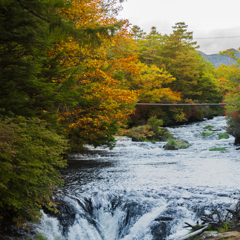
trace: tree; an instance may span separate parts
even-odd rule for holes
[[[217,80],[221,90],[222,95],[224,96],[228,94],[236,85],[237,79],[240,79],[238,67],[234,66],[235,65],[230,66],[222,65],[217,68],[215,72],[215,76]]]
[[[119,126],[133,110],[133,106],[137,99],[137,92],[126,89],[116,75],[121,70],[128,74],[133,74],[137,69],[135,65],[136,57],[119,53],[117,44],[124,41],[125,36],[130,36],[127,30],[127,21],[118,22],[115,18],[114,1],[86,0],[81,1],[47,0],[35,0],[31,1],[23,0],[0,1],[0,17],[1,21],[0,52],[0,112],[1,116],[0,129],[0,196],[0,209],[2,222],[8,223],[13,217],[18,221],[36,219],[39,215],[39,210],[42,206],[51,207],[53,203],[50,198],[54,190],[62,184],[57,168],[67,166],[62,157],[67,149],[67,138],[77,138],[79,144],[89,143],[95,146],[106,144],[112,147],[114,140],[114,134]],[[109,46],[113,46],[118,54],[109,58]]]
[[[127,21],[118,22],[115,17],[118,9],[115,5],[115,1],[88,0],[78,1],[70,1],[66,3],[62,0],[44,1],[34,0],[36,1],[11,0],[1,2],[2,35],[0,41],[1,65],[0,82],[3,87],[0,90],[0,109],[6,109],[1,113],[8,116],[11,112],[17,115],[33,117],[37,116],[52,122],[52,127],[57,126],[60,131],[73,129],[79,124],[84,126],[82,137],[89,143],[99,135],[100,140],[97,144],[101,144],[113,141],[113,135],[116,130],[117,122],[129,115],[131,111],[128,105],[136,99],[135,93],[123,88],[120,82],[115,79],[116,69],[120,70],[126,67],[128,61],[130,66],[134,66],[136,59],[132,57],[122,57],[122,60],[112,59],[106,63],[108,47],[116,45],[129,35],[126,29],[128,25]],[[110,124],[114,129],[105,140]],[[90,131],[92,135],[85,135],[86,131]],[[90,115],[96,120],[90,122]],[[59,119],[62,123],[68,126],[59,125]],[[66,117],[70,113],[72,119]],[[90,123],[86,125],[86,119]],[[107,123],[102,119],[108,119]],[[101,114],[105,116],[100,119]]]
[[[146,34],[147,33],[143,31],[139,26],[135,25],[133,25],[132,30],[133,34],[133,38],[136,40],[143,39]]]
[[[161,68],[164,66],[162,62],[161,50],[163,46],[164,42],[163,41],[163,37],[156,29],[156,27],[152,27],[151,30],[151,32],[147,35],[143,39],[138,41],[137,43],[139,54],[139,60],[143,63],[148,64],[146,65],[154,64]]]
[[[151,103],[160,102],[176,102],[181,100],[180,97],[180,93],[176,92],[173,92],[170,88],[162,87],[176,80],[177,79],[173,78],[171,74],[170,74],[166,71],[162,69],[159,69],[156,65],[152,65],[148,66],[148,65],[142,63],[138,63],[137,65],[139,69],[140,73],[139,75],[133,76],[131,80],[127,81],[128,86],[132,90],[137,90],[140,92],[138,98],[140,102],[147,102]]]
[[[182,99],[197,99],[201,95],[201,91],[196,91],[198,83],[198,79],[200,78],[198,66],[198,60],[196,55],[195,46],[196,42],[192,42],[192,32],[187,32],[187,25],[181,21],[180,23],[176,23],[173,27],[173,33],[168,36],[165,35],[164,41],[164,45],[162,49],[161,54],[163,57],[163,62],[167,71],[169,71],[177,80],[171,84],[171,88],[177,91],[181,92]]]
[[[71,104],[75,100],[70,96],[75,95],[69,86],[74,84],[74,75],[76,72],[76,67],[64,69],[59,66],[59,62],[64,50],[52,58],[48,54],[48,49],[61,39],[66,39],[70,36],[77,41],[83,43],[99,44],[101,36],[109,37],[118,27],[116,25],[107,27],[97,26],[79,29],[75,27],[76,19],[69,19],[60,14],[62,8],[67,9],[72,9],[72,2],[61,0],[44,1],[36,0],[32,1],[20,0],[0,1],[0,17],[1,21],[0,26],[1,30],[0,45],[0,82],[1,86],[0,93],[0,108],[7,111],[0,113],[5,115],[10,111],[18,115],[31,116],[40,116],[47,112],[52,113],[56,110],[60,102]],[[65,79],[64,84],[59,84],[58,79]]]
[[[153,26],[151,33],[142,40],[139,40],[137,43],[140,54],[140,61],[149,65],[154,64],[160,68],[162,68],[172,75],[177,80],[163,84],[163,88],[169,88],[173,91],[181,93],[181,102],[191,103],[202,102],[217,102],[221,101],[221,97],[219,97],[219,89],[218,84],[214,76],[214,68],[201,57],[196,50],[196,42],[192,41],[193,38],[192,33],[187,31],[187,25],[183,22],[178,22],[173,27],[173,33],[169,35],[162,35],[158,33],[157,29]],[[178,121],[186,120],[195,114],[196,116],[201,115],[201,119],[203,114],[199,114],[204,110],[197,106],[194,111],[186,108],[172,108],[168,111],[172,118]]]
[[[87,1],[72,1],[73,9],[62,9],[61,13],[63,16],[76,22],[76,28],[80,29],[89,28],[93,28],[100,25],[106,28],[117,25],[121,28],[110,37],[104,35],[100,36],[101,44],[98,46],[90,44],[80,43],[71,38],[63,41],[57,44],[49,51],[49,55],[54,58],[64,50],[64,52],[59,63],[62,69],[69,70],[76,66],[77,68],[74,77],[76,84],[70,86],[76,91],[81,94],[76,95],[74,100],[76,103],[74,107],[68,104],[59,106],[59,119],[62,124],[66,125],[67,130],[71,137],[80,147],[84,144],[92,144],[96,146],[104,144],[110,147],[114,145],[114,135],[117,131],[118,126],[132,113],[134,104],[137,100],[137,93],[129,90],[123,86],[123,78],[127,75],[137,73],[136,62],[137,58],[123,51],[132,41],[130,33],[127,31],[128,23],[126,20],[119,23],[112,12],[115,12],[113,1],[109,13],[109,4],[112,1],[107,2],[107,6],[105,6],[103,1],[97,0],[89,0]],[[60,84],[64,83],[65,79],[60,79],[56,81]]]
[[[220,85],[222,93],[224,94],[224,101],[227,103],[231,103],[225,107],[226,111],[226,114],[228,122],[228,130],[235,138],[235,144],[240,144],[240,99],[239,95],[240,91],[240,79],[239,60],[237,60],[237,64],[229,66],[227,66],[223,65],[223,66],[217,68],[216,72],[216,76]]]
[[[59,188],[63,182],[58,171],[56,168],[66,166],[66,161],[63,161],[62,155],[68,147],[67,140],[60,136],[55,132],[47,129],[48,123],[35,118],[28,119],[23,117],[18,117],[14,118],[1,118],[0,125],[0,160],[1,164],[0,173],[0,224],[6,225],[11,224],[13,220],[19,224],[27,220],[36,220],[40,215],[39,209],[44,206],[48,208],[53,208],[54,204],[51,198],[54,189]]]

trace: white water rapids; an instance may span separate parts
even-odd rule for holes
[[[71,154],[69,166],[62,174],[66,182],[61,195],[63,202],[60,215],[56,216],[43,213],[42,222],[37,228],[49,240],[139,240],[147,240],[176,239],[189,231],[183,228],[185,222],[195,225],[203,214],[211,211],[216,208],[224,210],[237,202],[239,198],[240,166],[239,152],[233,144],[235,140],[231,135],[229,139],[219,139],[218,134],[226,132],[226,122],[224,117],[215,117],[214,119],[167,129],[177,138],[188,140],[191,145],[188,149],[174,151],[162,149],[166,142],[159,142],[155,144],[148,142],[132,142],[130,138],[123,137],[118,140],[116,147],[112,150],[101,148],[94,149],[89,145],[89,152],[85,154]],[[203,139],[201,135],[203,128],[208,125],[214,126],[214,134]],[[226,151],[209,151],[210,148],[226,148]]]

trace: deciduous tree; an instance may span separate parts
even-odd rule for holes
[[[136,92],[128,90],[123,84],[123,78],[128,74],[136,74],[138,70],[136,66],[137,58],[131,54],[123,51],[132,41],[129,33],[127,29],[128,23],[127,21],[118,22],[113,13],[117,11],[114,7],[115,1],[109,1],[106,7],[103,1],[97,0],[88,0],[84,1],[72,1],[73,9],[62,9],[60,14],[76,22],[76,27],[80,29],[89,27],[93,28],[100,25],[107,28],[117,25],[120,26],[119,30],[109,38],[109,36],[100,36],[101,42],[100,46],[89,44],[81,44],[70,37],[67,41],[63,41],[55,46],[48,54],[53,58],[64,50],[64,53],[59,63],[63,69],[70,69],[76,66],[77,69],[75,75],[76,84],[72,88],[80,93],[75,99],[76,105],[72,106],[66,104],[59,107],[60,118],[61,124],[67,124],[67,131],[71,134],[74,139],[77,139],[79,145],[86,143],[96,146],[103,144],[110,146],[115,142],[113,136],[117,130],[117,126],[123,122],[132,113],[134,104],[137,100],[137,96]],[[64,83],[65,79],[58,79],[59,84]],[[111,8],[108,7],[111,2]]]

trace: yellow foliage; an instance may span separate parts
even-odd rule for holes
[[[80,102],[77,106],[73,108],[64,107],[59,110],[59,120],[63,123],[68,123],[67,132],[78,131],[80,136],[84,136],[90,139],[96,138],[96,134],[106,134],[109,130],[106,126],[103,127],[104,123],[108,124],[114,122],[121,124],[122,120],[127,120],[128,116],[132,113],[134,104],[137,100],[138,92],[133,90],[128,90],[119,80],[114,78],[114,74],[120,71],[133,75],[138,74],[139,70],[136,66],[137,57],[130,54],[126,54],[120,46],[123,44],[127,45],[132,43],[131,36],[127,29],[129,24],[128,21],[121,21],[121,29],[110,38],[108,37],[99,35],[102,42],[100,46],[92,46],[92,43],[81,45],[76,41],[70,37],[67,41],[63,41],[55,45],[54,49],[49,52],[49,57],[54,57],[64,50],[62,57],[58,63],[66,70],[70,69],[77,66],[80,70],[75,77],[77,86],[71,86],[74,91],[81,89],[81,98],[85,103]],[[117,1],[89,0],[82,0],[80,1],[72,1],[72,8],[63,8],[59,13],[69,19],[74,20],[77,28],[82,29],[90,28],[94,29],[100,26],[110,26],[118,23],[117,19],[113,16],[118,12]],[[63,79],[52,79],[53,82],[63,83],[67,78],[71,77],[71,73],[66,73]],[[109,47],[114,54],[114,57],[109,57]]]
[[[176,102],[181,100],[180,95],[180,93],[172,91],[170,88],[164,87],[165,84],[168,84],[176,80],[173,76],[166,71],[157,67],[158,66],[154,65],[149,66],[143,63],[138,62],[137,66],[139,70],[139,74],[132,77],[133,80],[128,83],[129,88],[134,90],[138,90],[140,91],[139,100],[145,102]]]

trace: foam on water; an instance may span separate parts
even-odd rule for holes
[[[72,222],[68,227],[64,225],[65,233],[61,221],[54,217],[44,214],[39,229],[49,240],[60,236],[60,239],[82,240],[143,240],[176,239],[188,232],[183,228],[184,222],[195,224],[205,212],[209,212],[216,207],[222,209],[236,203],[239,197],[238,193],[240,178],[240,162],[239,153],[233,144],[235,140],[231,135],[229,139],[218,139],[218,133],[226,133],[226,122],[223,116],[214,119],[182,126],[167,128],[176,138],[188,140],[191,145],[188,149],[173,151],[162,149],[166,142],[158,142],[154,144],[147,142],[132,142],[130,138],[124,137],[119,138],[115,148],[111,150],[104,148],[88,146],[89,152],[85,154],[74,154],[70,155],[69,167],[63,171],[62,175],[66,182],[61,195],[64,199],[64,205],[72,207],[76,213]],[[209,125],[214,126],[214,134],[203,139],[201,133],[204,127]],[[226,151],[209,151],[210,148],[226,148]]]

